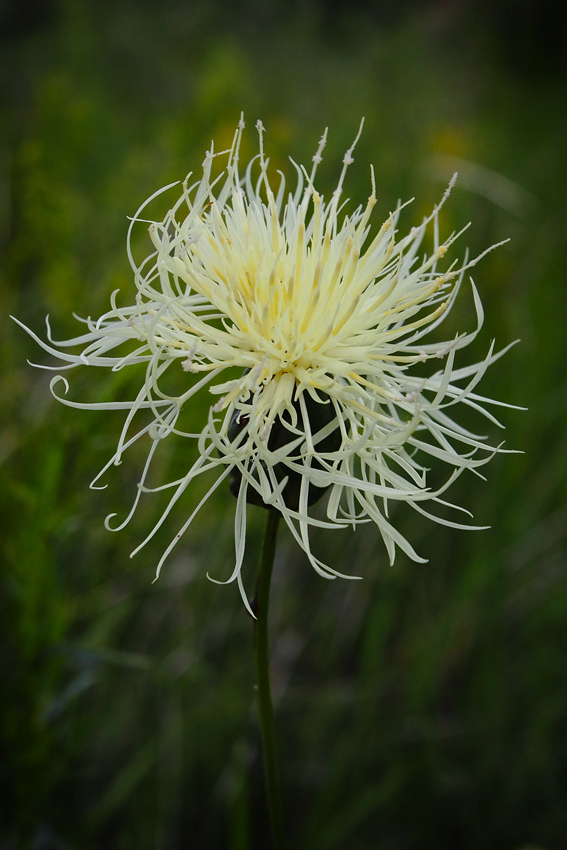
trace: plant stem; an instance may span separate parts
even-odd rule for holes
[[[277,530],[280,516],[279,512],[268,510],[260,560],[254,605],[254,610],[257,618],[254,624],[254,650],[257,686],[257,695],[267,795],[274,846],[275,850],[284,850],[284,841],[283,818],[278,770],[273,708],[271,695],[269,673],[268,623],[270,585],[275,553]]]

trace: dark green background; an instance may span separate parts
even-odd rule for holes
[[[441,196],[457,157],[467,163],[442,220],[445,232],[474,222],[459,246],[476,252],[509,235],[511,242],[486,258],[474,273],[487,313],[485,328],[469,357],[482,357],[494,336],[500,346],[522,339],[483,381],[486,393],[529,408],[528,412],[504,411],[507,444],[525,453],[497,457],[486,470],[488,482],[463,477],[451,491],[490,531],[456,532],[428,523],[400,505],[394,519],[430,563],[416,566],[401,555],[391,568],[373,527],[313,537],[322,559],[364,575],[364,582],[326,582],[315,574],[285,529],[280,538],[274,579],[273,668],[289,846],[301,850],[506,850],[567,848],[567,525],[566,230],[566,15],[547,2],[370,2],[345,7],[337,2],[130,2],[53,0],[1,5],[0,275],[1,569],[1,850],[187,850],[263,850],[268,844],[254,702],[250,623],[234,586],[218,587],[204,575],[228,576],[233,558],[231,496],[221,491],[211,499],[156,583],[151,584],[159,555],[198,499],[196,488],[150,545],[132,561],[127,556],[159,513],[159,499],[146,499],[131,526],[114,536],[103,529],[104,515],[128,511],[145,452],[140,447],[108,477],[108,490],[90,491],[87,484],[113,451],[122,415],[69,410],[51,400],[47,373],[31,369],[25,360],[46,361],[32,341],[6,317],[12,312],[41,334],[49,312],[56,339],[77,333],[73,314],[98,316],[118,286],[128,304],[133,288],[125,253],[127,218],[157,187],[199,168],[211,138],[225,145],[243,109],[248,122],[247,156],[256,148],[252,124],[261,116],[272,161],[285,168],[287,155],[308,164],[325,125],[331,129],[319,185],[329,193],[363,114],[367,122],[345,188],[357,204],[368,197],[370,161],[376,168],[379,222],[400,198],[417,197],[400,226],[409,228]],[[131,396],[137,378],[84,369],[72,374],[71,398],[91,401]],[[158,461],[157,475],[172,476],[189,462],[192,448],[173,444]],[[262,511],[251,509],[245,577],[252,587]],[[450,328],[473,328],[470,292],[462,291]],[[207,397],[195,402],[195,417],[205,416]]]

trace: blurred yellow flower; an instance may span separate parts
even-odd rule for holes
[[[235,526],[236,562],[228,581],[236,580],[246,601],[241,577],[248,501],[278,509],[316,571],[329,579],[342,574],[323,564],[310,550],[309,527],[332,529],[373,521],[380,532],[392,562],[398,546],[413,560],[423,560],[388,519],[388,502],[401,501],[444,525],[468,527],[425,512],[424,502],[446,505],[441,495],[462,471],[480,468],[500,447],[492,447],[450,418],[452,407],[465,404],[495,422],[486,405],[498,403],[475,394],[475,388],[487,369],[505,350],[495,354],[493,344],[482,362],[456,368],[455,355],[475,338],[484,320],[480,299],[471,280],[477,319],[475,330],[441,342],[424,341],[443,321],[455,300],[465,274],[481,257],[438,268],[460,233],[440,239],[437,216],[452,186],[427,218],[400,238],[396,229],[402,205],[372,234],[370,221],[376,202],[373,171],[371,194],[366,204],[348,214],[340,197],[357,139],[345,155],[338,185],[327,203],[314,184],[326,139],[324,133],[309,171],[294,163],[297,181],[293,194],[286,195],[284,176],[270,177],[263,144],[264,128],[258,121],[259,153],[240,174],[239,153],[244,124],[241,119],[229,151],[207,152],[199,181],[185,180],[181,195],[163,221],[149,224],[154,251],[138,266],[129,247],[132,228],[148,204],[169,186],[152,196],[135,214],[128,233],[128,252],[138,293],[130,306],[118,306],[116,291],[111,298],[111,310],[95,321],[87,318],[85,334],[64,342],[53,342],[48,323],[48,343],[29,331],[44,349],[69,365],[119,368],[145,366],[137,398],[117,403],[79,404],[57,394],[61,381],[67,394],[67,380],[59,374],[51,382],[52,393],[70,407],[128,410],[116,452],[92,484],[139,438],[148,435],[151,445],[132,511],[118,529],[129,521],[141,496],[155,448],[171,433],[198,439],[199,457],[178,479],[153,489],[173,491],[168,506],[138,551],[155,533],[192,481],[205,472],[219,473],[205,497],[185,521],[159,562],[158,571],[209,495],[228,477],[237,499]],[[195,394],[207,387],[215,398],[200,434],[188,434],[177,427],[179,414]],[[434,457],[452,469],[443,487],[431,491],[426,482],[427,464]],[[326,520],[309,515],[309,505],[328,489]],[[154,421],[130,436],[133,419],[139,410],[150,410]],[[432,231],[432,254],[417,256],[428,225]],[[225,170],[213,177],[213,163],[226,157]],[[427,375],[429,361],[442,364]],[[165,372],[174,393],[163,388]],[[67,353],[74,346],[84,347],[80,354]]]

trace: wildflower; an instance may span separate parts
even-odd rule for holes
[[[447,265],[445,258],[460,232],[441,242],[437,218],[454,182],[429,217],[400,238],[395,230],[402,205],[373,233],[370,222],[376,203],[374,172],[369,201],[349,214],[340,198],[357,139],[345,155],[338,185],[327,202],[314,186],[326,139],[323,134],[310,171],[293,163],[298,178],[294,193],[286,196],[284,176],[270,177],[263,144],[264,128],[258,121],[259,151],[240,176],[239,154],[244,123],[241,119],[229,151],[207,152],[198,181],[185,180],[179,199],[161,222],[152,222],[148,229],[155,250],[138,266],[130,248],[131,231],[146,206],[169,185],[146,201],[132,219],[128,233],[128,252],[137,291],[133,304],[119,307],[116,292],[111,295],[111,309],[97,320],[83,319],[87,332],[73,339],[55,343],[47,321],[47,343],[28,331],[45,350],[65,363],[64,370],[80,365],[118,369],[141,366],[141,389],[132,401],[84,404],[67,399],[68,380],[59,374],[50,381],[53,395],[71,407],[128,410],[116,452],[91,486],[140,438],[148,436],[150,447],[132,510],[118,527],[106,526],[113,531],[126,526],[143,492],[168,489],[173,493],[162,515],[135,553],[154,535],[194,479],[213,470],[218,473],[208,492],[184,522],[158,564],[157,572],[211,493],[229,477],[236,497],[235,526],[236,563],[228,581],[236,580],[246,601],[241,574],[245,543],[247,502],[255,502],[280,512],[315,570],[327,579],[343,574],[321,562],[310,550],[309,528],[335,529],[371,521],[378,528],[392,563],[397,546],[415,561],[423,561],[389,519],[388,503],[401,501],[439,523],[460,528],[469,526],[428,512],[425,502],[447,505],[442,494],[465,469],[475,472],[501,448],[491,446],[451,418],[451,408],[466,405],[496,423],[486,404],[499,404],[474,392],[486,370],[500,355],[492,344],[482,362],[456,367],[456,354],[472,342],[484,322],[481,301],[471,279],[477,328],[440,342],[425,340],[450,311],[465,275],[484,255]],[[158,444],[173,433],[198,440],[199,458],[177,479],[152,489],[145,482]],[[201,433],[189,435],[177,427],[180,411],[205,387],[214,397]],[[432,457],[451,469],[443,486],[433,491],[426,482],[427,464]],[[325,520],[309,514],[309,505],[328,490]],[[417,253],[429,224],[433,235],[432,254],[421,257]],[[131,434],[136,413],[149,410],[153,421]],[[214,178],[213,163],[225,156],[225,170]],[[67,353],[74,346],[84,346],[80,354]]]

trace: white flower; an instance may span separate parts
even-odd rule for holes
[[[495,422],[485,405],[498,403],[476,394],[475,388],[487,369],[505,350],[495,354],[492,344],[483,362],[456,368],[455,355],[475,338],[484,320],[480,299],[471,279],[477,329],[442,342],[425,342],[429,333],[443,322],[455,299],[466,271],[481,258],[446,264],[446,254],[460,234],[440,240],[437,216],[454,182],[428,218],[399,238],[396,228],[401,206],[373,233],[370,222],[376,201],[373,173],[369,201],[348,215],[340,198],[355,144],[346,152],[338,185],[327,203],[315,188],[315,175],[326,140],[324,133],[309,173],[294,163],[298,181],[294,193],[286,196],[284,176],[279,172],[274,189],[263,147],[263,125],[258,121],[259,151],[241,177],[238,160],[244,122],[240,121],[230,151],[206,153],[201,180],[184,182],[181,195],[162,222],[151,222],[149,232],[155,250],[138,267],[130,249],[130,234],[145,207],[167,186],[139,208],[128,230],[128,252],[138,293],[129,306],[117,306],[117,291],[111,295],[111,309],[96,321],[84,320],[87,332],[71,340],[55,343],[47,323],[48,343],[28,331],[45,350],[67,364],[64,369],[82,365],[119,369],[134,367],[142,382],[135,400],[114,403],[78,403],[58,395],[60,381],[67,394],[68,381],[59,374],[51,382],[52,393],[69,407],[128,410],[116,451],[91,486],[139,438],[148,436],[150,447],[132,510],[119,529],[129,521],[146,486],[147,473],[156,448],[170,433],[198,439],[199,457],[178,479],[153,489],[173,491],[168,506],[138,551],[155,533],[193,480],[202,473],[217,472],[216,481],[182,526],[159,562],[158,571],[210,494],[228,477],[237,497],[235,524],[236,563],[228,582],[236,579],[246,601],[240,572],[244,553],[247,502],[255,501],[279,510],[316,571],[329,579],[341,574],[312,555],[308,528],[335,529],[370,521],[379,529],[392,563],[397,545],[413,560],[423,561],[388,518],[388,502],[401,501],[445,526],[469,527],[426,512],[426,501],[444,506],[443,492],[465,470],[477,471],[498,450],[450,418],[453,406],[467,405]],[[186,434],[176,426],[181,409],[206,386],[214,398],[201,434]],[[427,486],[426,466],[433,457],[452,469],[444,486],[434,491]],[[326,520],[311,517],[307,506],[328,488]],[[138,411],[150,410],[154,422],[130,434]],[[434,238],[431,256],[417,256],[428,225]],[[226,157],[225,171],[213,178],[211,169],[217,157]],[[175,393],[163,391],[164,373]],[[80,354],[67,353],[74,346],[84,347]],[[428,360],[435,367],[426,378]]]

